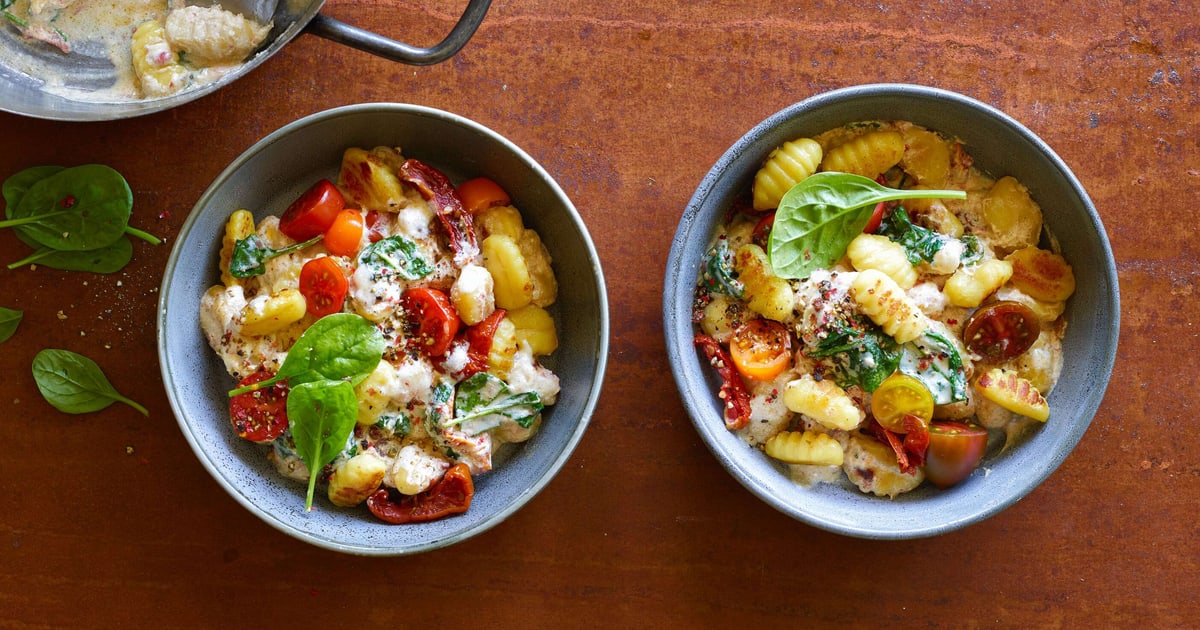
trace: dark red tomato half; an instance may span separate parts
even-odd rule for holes
[[[388,488],[382,488],[367,498],[367,506],[375,516],[388,523],[399,524],[430,521],[442,518],[446,516],[465,512],[469,509],[474,493],[473,482],[468,465],[460,463],[452,466],[438,482],[428,490],[417,495],[403,496],[397,501],[393,501]]]
[[[963,336],[964,342],[969,350],[989,361],[1005,361],[1020,355],[1026,351],[1034,344],[1040,333],[1040,324],[1036,315],[1029,307],[1014,301],[1001,301],[980,308],[974,313],[965,325]]]
[[[309,260],[302,267],[299,278],[299,290],[305,298],[307,312],[318,318],[341,311],[348,291],[348,282],[341,268],[331,257],[323,256]]]
[[[345,206],[344,197],[334,184],[327,179],[321,179],[290,205],[280,218],[279,227],[281,232],[297,241],[305,241],[325,233],[333,223],[337,215]]]
[[[407,290],[403,297],[406,308],[418,324],[417,339],[419,345],[430,357],[439,357],[445,354],[453,341],[461,323],[459,316],[445,293],[437,289],[422,287]]]
[[[958,483],[970,475],[978,466],[986,452],[988,435],[985,428],[956,421],[940,421],[929,424],[929,440],[924,468],[926,478],[939,488],[946,488]]]
[[[495,334],[500,323],[506,315],[505,309],[496,309],[490,315],[480,322],[467,328],[463,336],[467,344],[468,364],[461,377],[466,378],[480,372],[486,371],[488,364],[488,358],[491,351]]]
[[[235,396],[229,399],[229,407],[231,423],[238,435],[247,440],[260,443],[274,440],[288,428],[288,417],[286,411],[288,388],[282,381],[263,388]],[[266,380],[275,375],[267,371],[261,370],[246,377],[240,381],[239,388]]]

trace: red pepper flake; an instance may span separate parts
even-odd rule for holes
[[[74,207],[77,203],[77,199],[72,195],[68,195],[60,201],[61,207],[68,209]]]

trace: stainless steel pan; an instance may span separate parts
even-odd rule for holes
[[[72,99],[45,91],[44,76],[59,76],[67,88],[86,91],[112,85],[116,71],[105,54],[92,55],[76,52],[66,55],[48,47],[27,45],[11,28],[0,28],[0,47],[6,58],[19,60],[18,64],[0,65],[0,110],[37,118],[72,121],[110,120],[140,116],[168,109],[196,99],[222,88],[258,66],[301,33],[309,33],[392,60],[413,65],[432,65],[452,57],[467,43],[482,21],[492,0],[470,0],[458,22],[442,41],[428,48],[416,47],[389,39],[319,14],[325,0],[281,0],[275,13],[274,27],[259,52],[239,68],[214,81],[165,98],[136,101],[100,102]]]

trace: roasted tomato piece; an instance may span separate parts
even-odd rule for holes
[[[940,488],[946,488],[958,483],[970,475],[978,466],[986,452],[988,435],[985,428],[956,421],[940,421],[929,424],[929,441],[924,468],[927,479]]]
[[[321,179],[291,204],[280,218],[279,227],[281,232],[297,241],[306,241],[324,233],[330,228],[339,212],[344,208],[345,202],[341,193],[329,179]]]
[[[713,337],[701,334],[694,337],[694,344],[702,350],[710,364],[717,372],[722,380],[718,396],[723,401],[725,426],[730,430],[738,430],[743,428],[749,423],[751,411],[750,396],[746,387],[727,352]]]
[[[1038,338],[1040,331],[1040,324],[1036,315],[1029,307],[1014,301],[1001,301],[979,308],[970,318],[964,328],[963,337],[965,344],[970,351],[989,361],[1005,361],[1020,355],[1029,349]]]
[[[316,317],[320,317],[341,311],[348,291],[348,282],[339,265],[331,257],[323,256],[309,260],[303,265],[299,278],[299,290],[306,300],[308,313]]]
[[[729,345],[729,353],[735,367],[744,377],[760,381],[771,381],[790,365],[791,355],[791,335],[783,324],[763,318],[757,318],[738,327],[734,332]]]
[[[283,433],[288,427],[288,417],[286,411],[288,388],[284,382],[279,382],[263,388],[234,396],[229,399],[229,407],[231,423],[239,436],[247,440],[260,443],[272,441]],[[267,371],[260,370],[240,380],[239,387],[245,386],[264,381],[275,375]]]
[[[468,465],[460,463],[452,466],[434,486],[422,493],[410,496],[404,496],[394,501],[389,490],[383,487],[367,498],[367,505],[371,512],[378,518],[388,523],[401,524],[430,521],[442,518],[446,516],[465,512],[469,509],[474,493],[473,482]]]
[[[506,314],[505,309],[497,309],[482,321],[467,328],[463,336],[467,345],[468,363],[462,374],[462,378],[466,378],[480,372],[487,371],[488,357],[491,351],[496,330]]]
[[[420,347],[431,357],[439,357],[445,354],[454,340],[461,323],[460,318],[446,294],[438,289],[423,287],[406,290],[403,297],[407,310],[415,319],[418,325],[417,338]]]

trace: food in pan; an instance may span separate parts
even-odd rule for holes
[[[94,99],[121,98],[126,99],[163,97],[216,79],[239,66],[258,48],[271,30],[271,26],[215,6],[186,6],[180,1],[121,0],[105,2],[94,0],[0,0],[0,8],[8,28],[14,29],[33,46],[44,46],[64,55],[79,54],[110,59],[116,70],[117,81],[111,88],[89,95]],[[40,77],[52,86],[55,82],[55,77]]]
[[[238,436],[270,446],[266,453],[282,475],[308,483],[308,504],[322,482],[333,505],[348,507],[365,503],[378,518],[393,523],[424,521],[467,510],[474,492],[473,478],[492,469],[508,445],[527,441],[539,429],[543,409],[557,401],[559,378],[538,361],[558,348],[555,320],[546,309],[557,300],[557,283],[546,248],[501,187],[486,178],[471,179],[455,187],[441,172],[390,147],[346,149],[337,183],[321,179],[280,215],[256,220],[246,209],[233,212],[227,222],[220,255],[221,282],[208,290],[200,304],[200,323],[210,345],[238,383],[230,393],[230,421]]]
[[[977,168],[963,143],[905,121],[866,121],[787,142],[768,155],[745,198],[730,212],[701,265],[694,310],[696,344],[718,373],[726,427],[785,466],[799,484],[848,480],[862,492],[891,498],[929,482],[944,489],[970,476],[987,452],[1015,445],[1024,433],[1051,419],[1046,399],[1061,372],[1065,304],[1075,289],[1072,269],[1043,231],[1041,208],[1022,184],[1008,175],[997,179]]]

